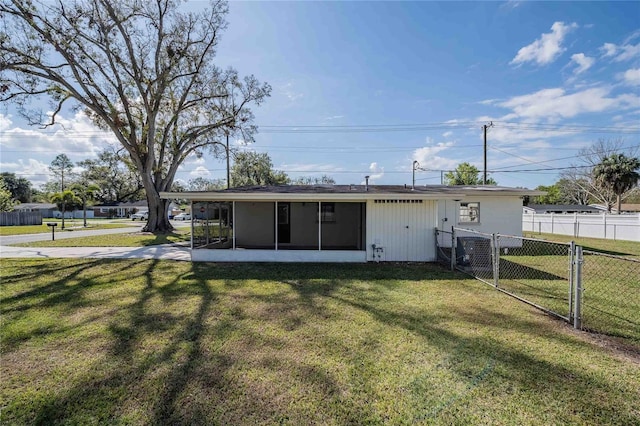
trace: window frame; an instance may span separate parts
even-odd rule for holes
[[[480,202],[460,202],[458,208],[458,224],[480,224],[481,213],[480,208]],[[474,220],[474,218],[474,211],[476,216]]]
[[[320,215],[321,223],[336,223],[336,217],[335,202],[320,202]],[[316,213],[318,213],[318,206],[316,209]],[[319,219],[316,219],[316,223],[317,221]]]

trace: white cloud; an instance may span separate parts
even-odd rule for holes
[[[0,131],[4,131],[10,128],[12,124],[12,122],[10,118],[10,116],[6,116],[2,114],[0,114]]]
[[[437,154],[455,145],[454,142],[443,142],[433,145],[432,139],[428,137],[427,141],[428,145],[415,150],[412,155],[412,159],[418,162],[421,168],[437,170],[442,169],[450,169],[455,167],[460,161],[439,156]]]
[[[37,187],[47,182],[50,176],[49,165],[37,160],[31,158],[26,161],[20,159],[15,162],[0,163],[0,170],[15,173],[17,177],[25,178],[31,182],[34,187]]]
[[[513,110],[509,118],[520,117],[520,118],[547,119],[570,118],[583,113],[599,112],[618,109],[637,108],[640,104],[640,96],[633,94],[622,94],[615,97],[609,97],[610,89],[598,87],[567,94],[563,88],[544,89],[534,93],[514,97],[498,105]]]
[[[574,74],[577,75],[582,73],[590,68],[595,62],[595,58],[588,57],[583,54],[585,53],[579,53],[571,55],[571,60],[579,66],[574,69]]]
[[[374,184],[376,180],[377,180],[381,179],[384,175],[384,167],[380,167],[377,162],[372,162],[369,167],[369,169],[371,173],[369,176],[369,182],[370,184]],[[364,179],[361,183],[361,184],[365,184],[365,180]]]
[[[451,131],[447,131],[442,134],[443,137],[448,138],[453,135],[453,132]]]
[[[624,71],[623,77],[624,81],[628,84],[631,85],[636,86],[640,85],[640,68],[635,68],[637,69],[630,69],[625,72]]]
[[[603,57],[612,57],[615,62],[621,62],[630,60],[640,55],[640,43],[636,44],[631,44],[631,41],[637,37],[640,33],[638,30],[625,40],[622,45],[617,45],[613,43],[604,43],[600,49],[603,53]]]
[[[13,123],[8,116],[0,115],[0,129],[2,133],[2,140],[0,144],[4,153],[18,154],[23,158],[29,155],[53,159],[57,154],[64,153],[74,162],[96,157],[98,153],[108,146],[117,143],[114,136],[109,132],[103,131],[94,126],[83,112],[79,112],[70,119],[60,115],[56,119],[61,124],[45,129],[12,127]]]
[[[614,56],[616,53],[618,49],[616,44],[610,43],[604,43],[604,44],[601,48],[601,49],[604,53],[602,54],[606,57]]]
[[[324,120],[327,121],[337,120],[345,117],[342,115],[335,115],[333,116],[325,117]]]
[[[199,177],[207,177],[211,176],[211,172],[205,167],[203,166],[199,166],[192,170],[188,175],[194,178]]]
[[[551,32],[542,34],[541,37],[530,44],[520,49],[510,64],[521,64],[527,62],[534,62],[540,65],[544,65],[553,62],[560,54],[566,50],[562,45],[565,37],[569,32],[577,27],[576,23],[566,25],[562,22],[555,22],[551,28]]]

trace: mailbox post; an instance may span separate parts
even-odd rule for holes
[[[55,228],[57,225],[58,224],[54,222],[52,223],[47,223],[47,226],[51,228],[52,232],[52,241],[55,241]]]

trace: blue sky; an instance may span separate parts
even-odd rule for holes
[[[218,62],[221,67],[234,66],[242,75],[251,74],[273,86],[272,96],[254,112],[261,131],[248,149],[269,153],[275,166],[292,176],[328,174],[339,183],[360,183],[367,174],[378,184],[411,184],[411,161],[418,160],[421,167],[416,176],[419,184],[439,184],[441,172],[466,161],[482,168],[482,125],[494,121],[488,135],[488,168],[499,185],[531,187],[556,181],[560,169],[578,161],[577,152],[600,138],[624,140],[624,146],[640,146],[640,2],[234,2],[230,4],[229,27],[220,41]],[[39,183],[47,179],[46,167],[58,152],[66,152],[75,162],[98,153],[104,138],[66,137],[29,129],[8,104],[0,107],[1,171],[14,171]],[[223,178],[225,162],[206,157],[187,160],[176,177],[185,181],[196,176]],[[66,113],[67,126],[85,135],[91,125],[82,117]],[[192,2],[186,7],[201,8],[204,2]]]

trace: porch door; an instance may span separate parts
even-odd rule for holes
[[[277,216],[278,220],[278,243],[290,243],[291,239],[290,212],[290,203],[284,203],[278,202]]]

